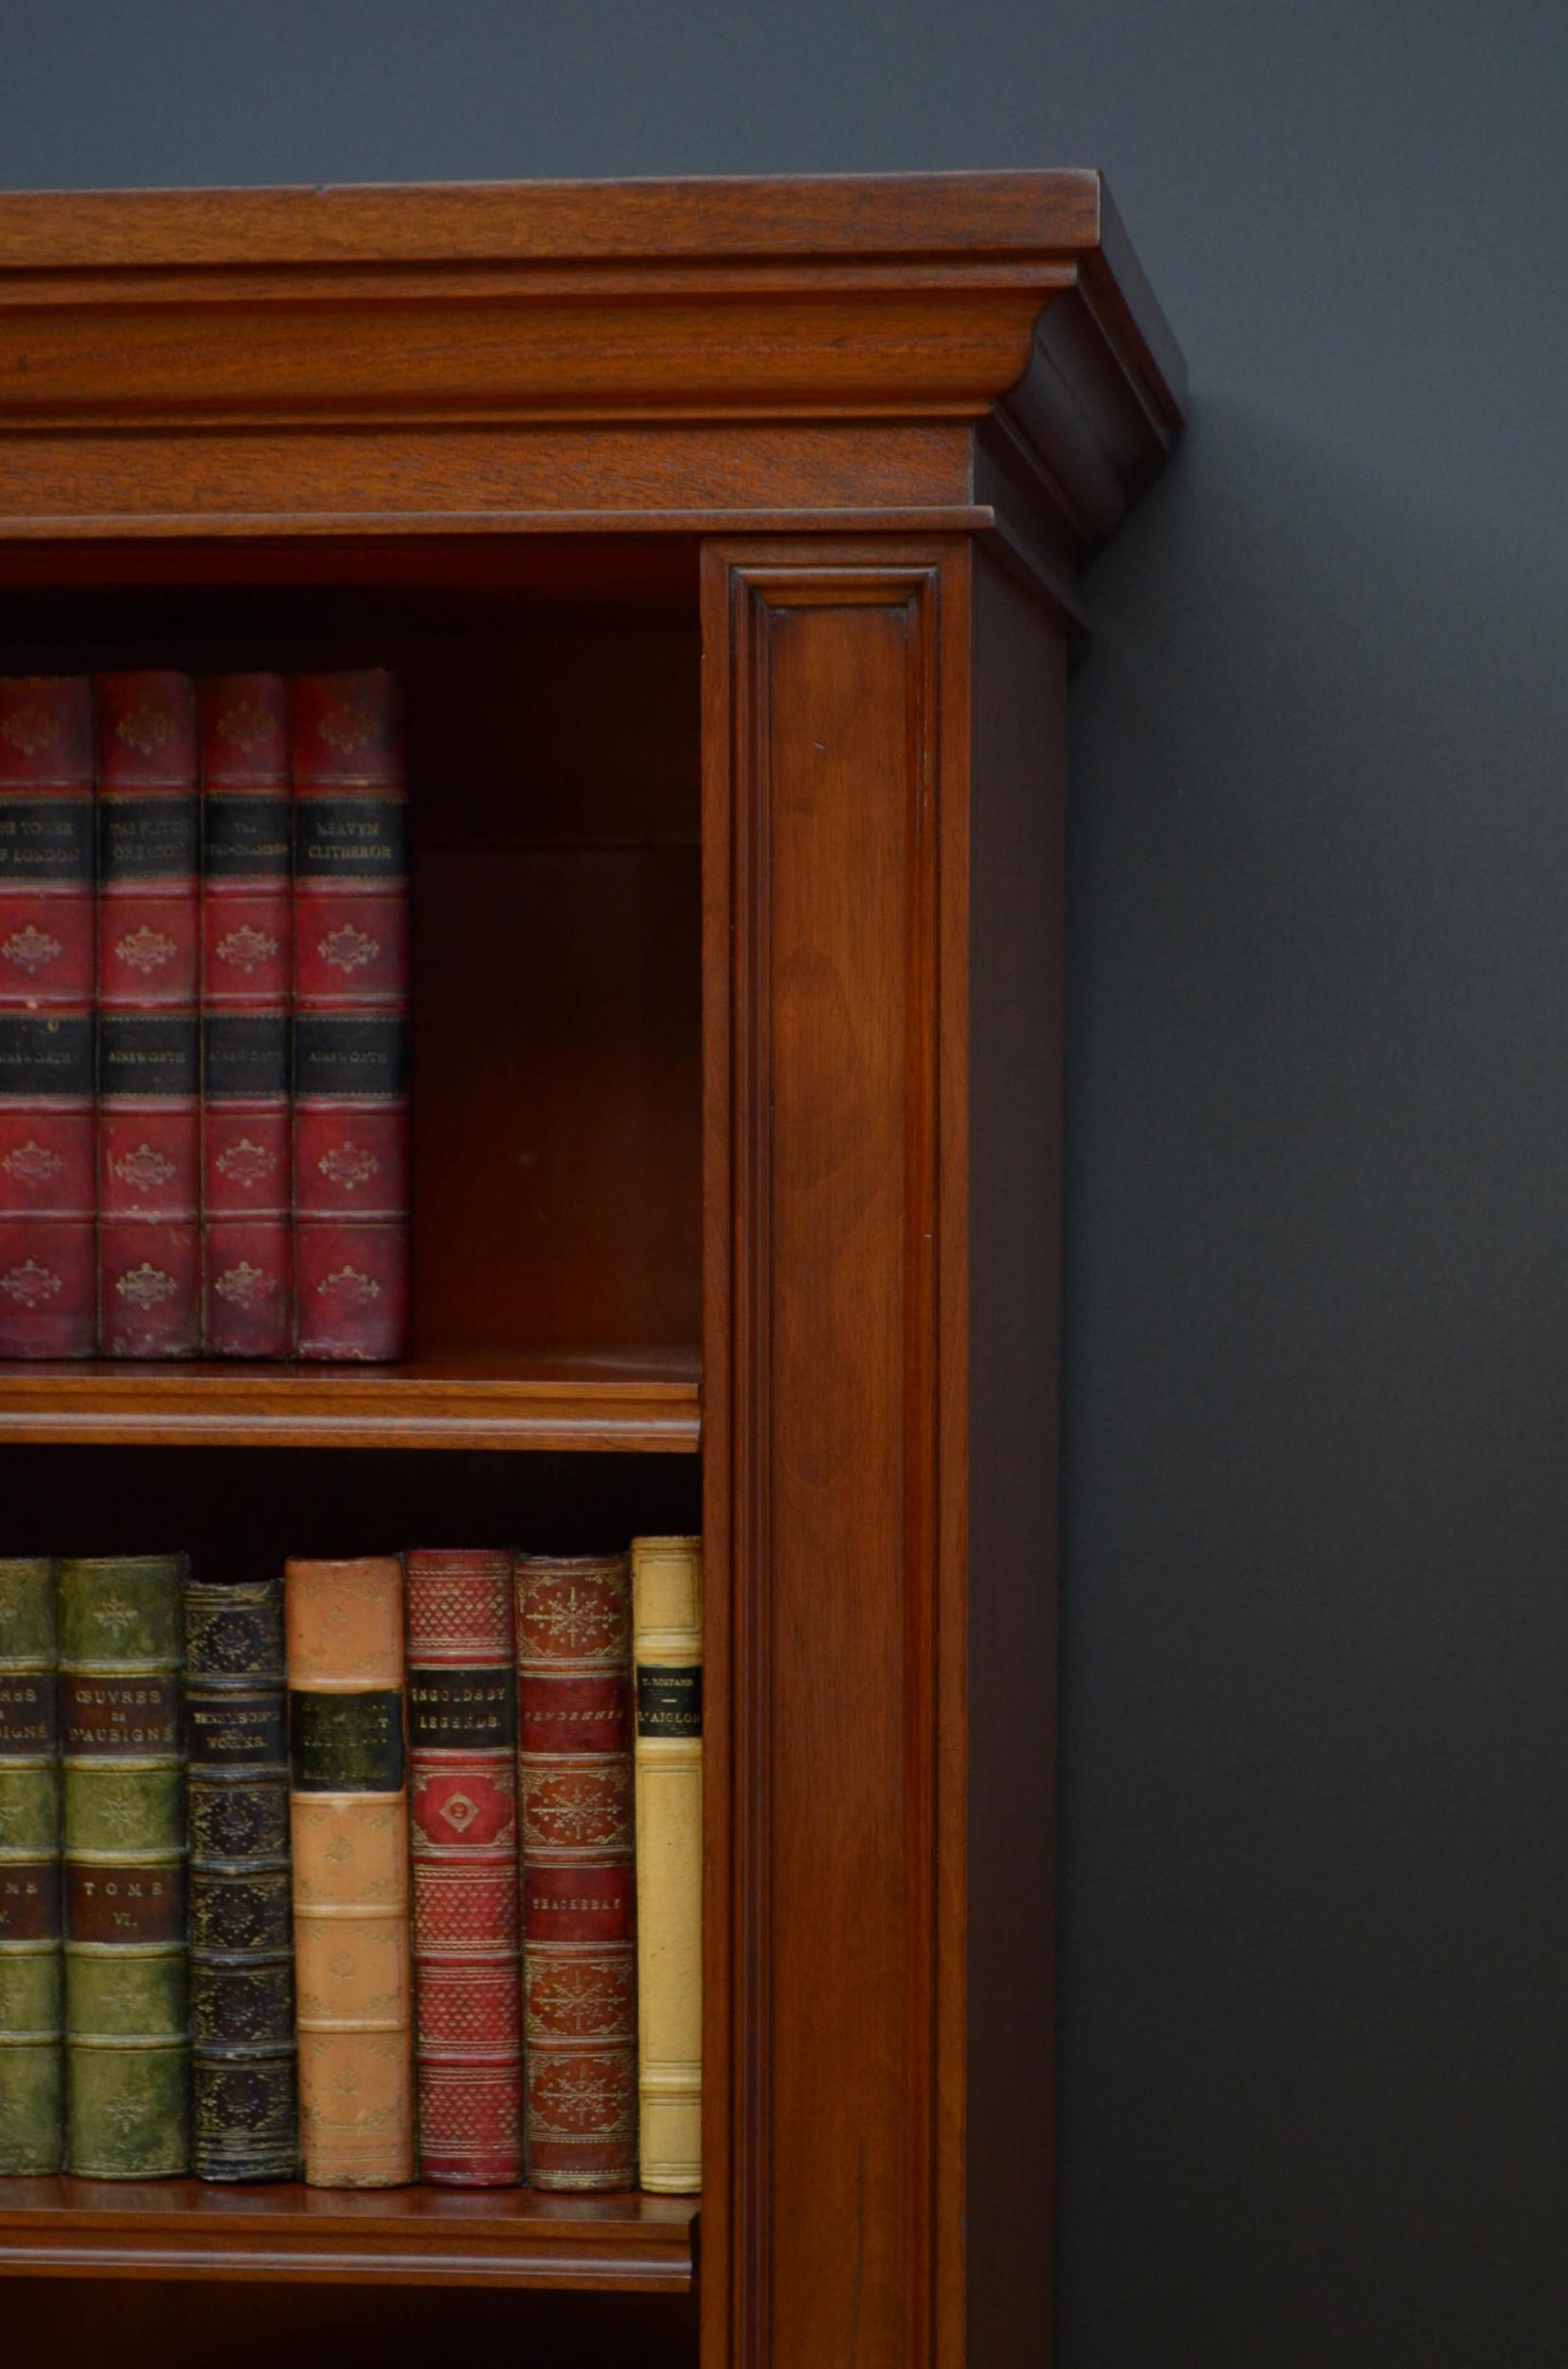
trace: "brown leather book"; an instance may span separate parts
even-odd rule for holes
[[[638,2047],[629,1567],[626,1555],[518,1558],[516,1567],[519,1709],[519,1810],[523,1874],[525,2117],[528,2179],[539,2189],[616,2190],[637,2185]]]
[[[285,1620],[291,1725],[291,1788],[299,2107],[305,2180],[322,2187],[387,2187],[406,2184],[415,2175],[408,1906],[408,1838],[404,1731],[403,1578],[397,1558],[372,1557],[344,1561],[289,1561],[285,1566]]]

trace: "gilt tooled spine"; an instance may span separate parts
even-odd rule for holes
[[[298,2163],[292,1932],[289,1908],[288,1778],[281,1579],[257,1582],[189,1583],[184,1596],[190,1916],[190,2009],[192,2042],[192,2170],[208,2181],[290,2179]]]
[[[198,802],[193,690],[187,676],[165,672],[137,672],[97,677],[99,770],[99,1347],[105,1355],[127,1358],[189,1357],[200,1347],[199,1226]]]
[[[96,1186],[93,1048],[95,973],[94,746],[91,686],[86,676],[0,679],[0,1358],[71,1358],[91,1355],[96,1344]]]
[[[528,2178],[540,2190],[617,2190],[637,2185],[638,2107],[635,1871],[628,1561],[624,1556],[518,1559],[516,1569],[519,1710],[519,1781],[524,1940],[525,2138]]]
[[[478,1550],[411,1550],[406,1554],[409,1749],[420,2177],[435,2184],[512,2185],[521,2177],[522,2087],[516,1798],[515,1662],[512,1554]]]
[[[701,2187],[702,1594],[702,1542],[695,1536],[645,1536],[632,1540],[633,1661],[636,1714],[635,1766],[638,1893],[640,2146],[641,2185],[657,2193],[697,2193]]]
[[[293,767],[295,786],[294,1143],[296,1347],[301,1359],[388,1361],[406,1354],[409,1298],[409,851],[400,684],[390,673],[367,672],[299,677],[293,685]]]
[[[291,1092],[292,830],[286,684],[276,673],[208,677],[198,692],[202,780],[201,1085],[202,1314],[205,1355],[272,1360],[291,1354],[293,1334]]]
[[[55,1565],[47,1559],[0,1559],[0,2176],[57,2173],[63,2161],[63,2073],[60,1898],[59,1745]]]
[[[66,2164],[70,2172],[97,2179],[135,2179],[183,2174],[189,2169],[189,2029],[187,1977],[185,1782],[179,1679],[181,1661],[180,1596],[187,1574],[185,1556],[64,1561],[60,1575],[61,1714],[63,1749],[66,2104]]]
[[[404,1709],[403,1570],[395,1558],[290,1562],[285,1565],[284,1591],[289,1701],[298,2090],[304,2178],[317,2187],[403,2186],[414,2178],[414,2120]]]

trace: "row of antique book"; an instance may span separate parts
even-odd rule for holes
[[[165,670],[0,678],[0,1357],[394,1359],[403,1354],[407,1321],[409,926],[406,784],[399,680],[376,669],[341,674],[189,676]]]
[[[644,1537],[623,1554],[556,1557],[485,1550],[412,1550],[400,1557],[289,1561],[280,1579],[224,1583],[193,1580],[184,1556],[0,1561],[0,2173],[291,2180],[333,2188],[439,2184],[694,2192],[700,2182],[701,1543],[696,1538]]]

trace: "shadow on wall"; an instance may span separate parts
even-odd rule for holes
[[[1558,2225],[1568,1898],[1559,1881],[1568,1637],[1568,809],[1562,747],[1540,724],[1563,710],[1568,552],[1529,521],[1509,532],[1441,481],[1421,503],[1235,403],[1202,400],[1180,458],[1088,584],[1100,637],[1075,685],[1071,825],[1063,1751],[1063,2154],[1073,2169],[1061,2230],[1063,2369],[1534,2362],[1560,2358]]]

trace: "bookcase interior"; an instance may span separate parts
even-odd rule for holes
[[[412,1369],[426,1375],[525,1372],[531,1361],[651,1351],[655,1372],[695,1354],[700,1305],[699,652],[695,543],[688,538],[402,539],[10,547],[0,557],[0,673],[172,664],[189,670],[392,665],[406,678],[414,841]]]

